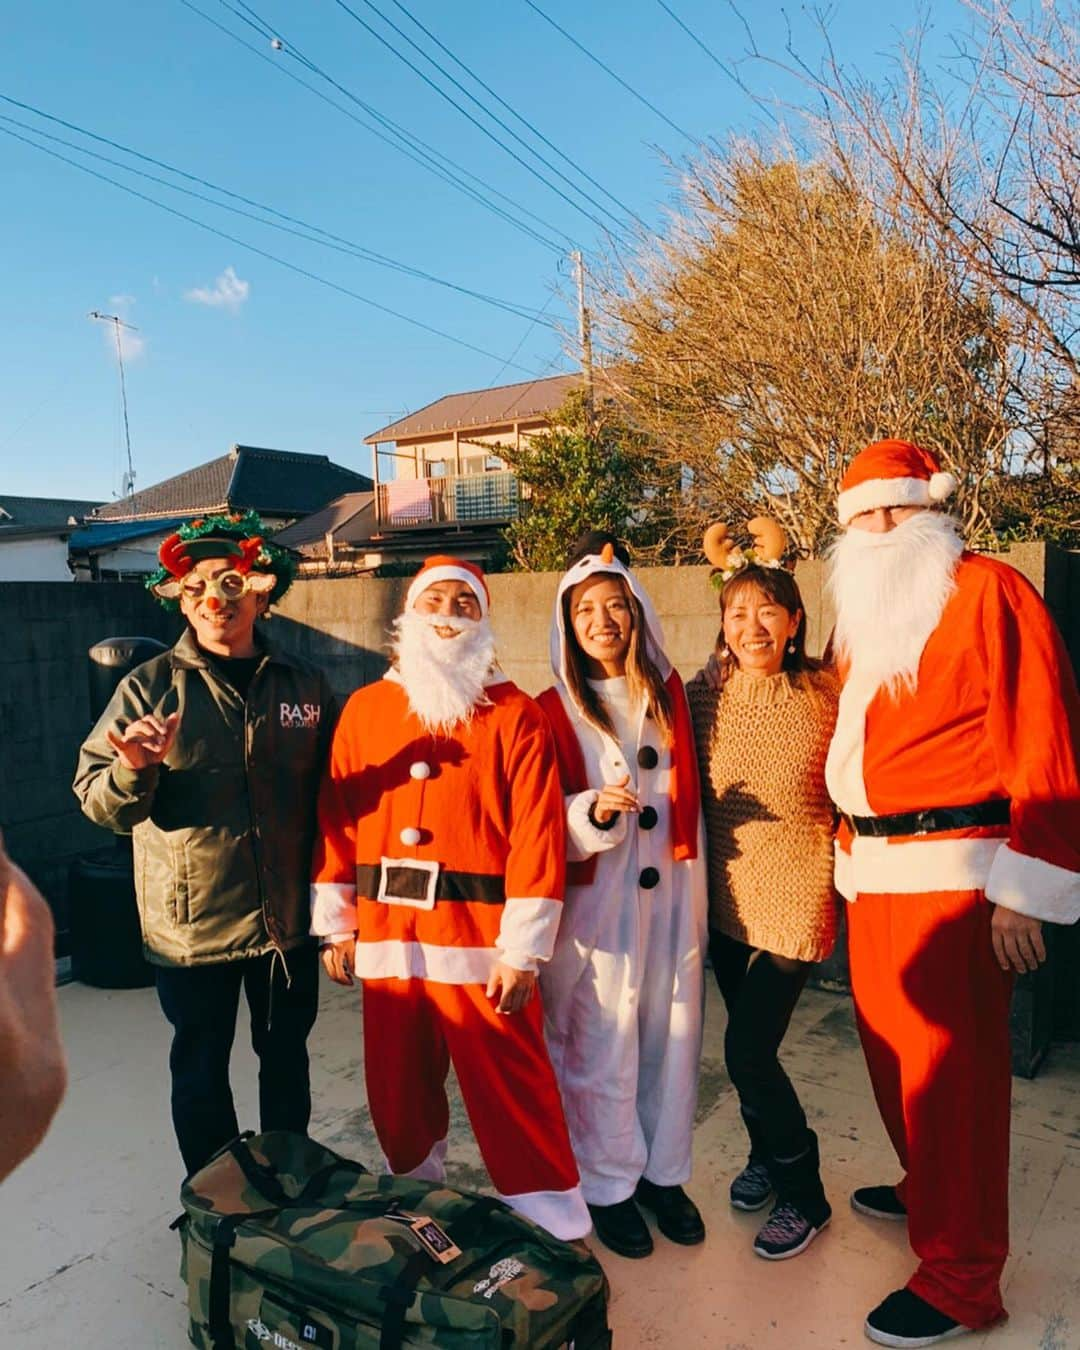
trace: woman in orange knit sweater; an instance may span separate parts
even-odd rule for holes
[[[721,635],[708,674],[687,686],[699,755],[707,845],[711,963],[729,1014],[724,1054],[750,1139],[749,1161],[730,1186],[731,1205],[740,1210],[761,1210],[775,1192],[775,1207],[754,1241],[754,1252],[767,1259],[784,1259],[803,1251],[831,1218],[820,1177],[818,1145],[793,1086],[778,1061],[778,1050],[813,962],[829,955],[836,937],[837,905],[832,879],[832,807],[824,784],[824,763],[836,717],[837,687],[833,676],[805,654],[805,613],[794,577],[773,558],[737,549],[714,579],[720,582]]]

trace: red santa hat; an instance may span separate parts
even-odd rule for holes
[[[411,609],[421,594],[434,583],[452,580],[464,582],[474,594],[480,607],[482,617],[487,617],[490,601],[490,596],[482,569],[476,564],[447,555],[433,555],[424,561],[420,570],[411,581],[406,597],[405,610]]]
[[[957,480],[951,473],[943,472],[937,459],[932,453],[910,442],[892,439],[874,442],[860,452],[850,463],[842,481],[838,501],[839,521],[845,526],[859,513],[882,507],[928,507],[946,499],[956,488]]]

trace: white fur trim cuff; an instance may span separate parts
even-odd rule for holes
[[[437,582],[452,580],[463,582],[468,586],[478,601],[482,617],[487,616],[489,606],[488,597],[484,584],[472,573],[465,568],[445,564],[423,570],[414,577],[407,591],[405,609],[410,610],[423,592]]]
[[[592,1223],[580,1186],[562,1192],[542,1191],[512,1195],[497,1193],[506,1204],[562,1241],[571,1241],[583,1238],[591,1231]]]
[[[562,902],[554,899],[534,897],[528,898],[508,897],[504,907],[497,944],[500,959],[518,970],[536,971],[538,962],[547,962],[552,954],[562,912]]]
[[[1080,874],[1035,857],[1020,853],[1002,844],[993,862],[985,889],[988,900],[1017,912],[1043,921],[1068,925],[1080,920]]]
[[[355,933],[357,925],[356,884],[317,882],[310,885],[311,919],[310,934],[317,937],[324,937],[344,933]]]
[[[628,828],[626,814],[619,812],[610,829],[602,829],[593,824],[589,817],[589,812],[599,796],[595,788],[566,797],[567,809],[568,857],[571,862],[580,862],[598,853],[609,851],[623,842]]]
[[[445,1161],[448,1149],[448,1140],[445,1136],[433,1144],[427,1156],[416,1166],[406,1172],[394,1174],[387,1157],[383,1153],[383,1169],[385,1173],[437,1183],[444,1183],[446,1176]]]
[[[842,880],[847,899],[866,894],[923,894],[954,891],[985,890],[994,860],[1002,845],[1001,838],[920,839],[902,843],[892,843],[887,838],[857,837],[852,842],[850,868],[837,875],[838,890]]]
[[[928,507],[935,501],[942,500],[948,493],[934,497],[931,486],[932,480],[919,478],[884,478],[867,480],[839,494],[838,501],[838,513],[840,524],[846,526],[854,517],[862,512],[884,507],[898,507],[911,506]],[[951,478],[951,475],[934,475],[934,477]]]

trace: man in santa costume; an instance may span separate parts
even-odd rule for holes
[[[565,862],[563,807],[552,738],[540,709],[497,669],[488,614],[489,592],[479,567],[451,557],[429,557],[409,587],[403,612],[395,622],[394,664],[384,679],[353,694],[337,727],[321,798],[312,895],[312,932],[322,939],[324,967],[336,982],[363,981],[366,1094],[376,1132],[391,1172],[442,1180],[449,1119],[444,1079],[453,1064],[485,1164],[501,1199],[561,1239],[580,1239],[590,1228],[554,1074],[545,1046],[536,972],[552,953],[562,906]]]
[[[859,1027],[877,1102],[905,1174],[899,1185],[862,1187],[851,1196],[854,1209],[879,1218],[905,1220],[920,1265],[906,1287],[889,1295],[866,1319],[867,1337],[887,1346],[929,1346],[1004,1318],[999,1279],[1006,1258],[1010,1085],[1009,1005],[1014,973],[1035,969],[1045,958],[1042,922],[1073,923],[1080,915],[1080,792],[1076,752],[1080,704],[1066,651],[1040,597],[1017,571],[993,559],[965,552],[955,521],[932,509],[956,487],[930,453],[908,442],[889,440],[869,445],[851,464],[840,487],[839,514],[846,531],[830,557],[830,586],[837,610],[835,645],[844,683],[825,777],[842,815],[837,861],[837,886],[848,899],[851,976]]]

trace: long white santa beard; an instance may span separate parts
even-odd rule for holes
[[[949,517],[925,509],[884,534],[849,528],[830,551],[828,584],[837,612],[834,641],[838,655],[850,663],[850,678],[869,690],[884,686],[895,696],[904,685],[914,690],[922,651],[935,628],[955,587],[955,569],[963,547],[958,524]]]
[[[396,621],[393,647],[397,669],[411,709],[428,731],[445,733],[470,720],[478,708],[491,703],[485,691],[485,682],[494,665],[494,638],[487,618],[478,621],[406,611]],[[458,630],[458,637],[440,638],[435,627],[451,627]]]

